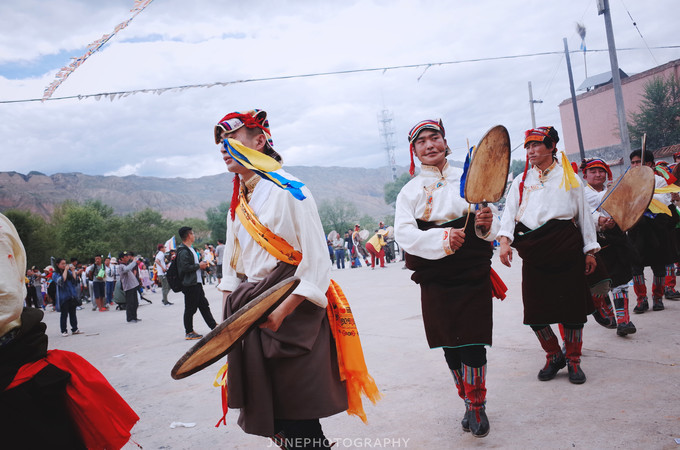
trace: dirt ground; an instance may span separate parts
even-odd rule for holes
[[[544,363],[544,355],[530,327],[522,325],[521,262],[517,257],[512,268],[503,267],[495,257],[493,266],[510,288],[505,301],[494,300],[494,346],[488,350],[487,411],[491,426],[490,436],[479,440],[462,431],[459,423],[464,410],[441,350],[430,350],[426,345],[420,309],[419,291],[401,262],[389,264],[386,269],[333,269],[333,278],[340,283],[350,301],[361,336],[366,362],[384,397],[375,405],[367,404],[368,425],[343,413],[321,421],[327,437],[337,442],[335,448],[380,448],[447,449],[455,448],[590,449],[614,448],[671,449],[680,448],[675,439],[680,437],[680,302],[665,300],[666,310],[631,316],[639,332],[624,338],[590,320],[585,328],[582,367],[589,380],[583,385],[570,385],[565,369],[551,382],[539,382],[535,376]],[[138,314],[142,321],[136,324],[127,324],[124,311],[93,312],[86,303],[77,314],[83,335],[61,337],[58,312],[47,312],[44,319],[48,326],[49,348],[76,351],[98,368],[141,417],[126,448],[165,449],[251,449],[274,448],[266,438],[244,434],[236,424],[238,410],[228,412],[226,426],[215,427],[222,413],[219,392],[212,384],[222,361],[179,382],[169,377],[172,366],[195,342],[183,339],[183,294],[170,293],[171,306],[162,306],[160,292],[148,295],[154,304],[141,303]],[[221,295],[212,284],[204,286],[215,318],[220,317]],[[198,333],[210,331],[198,312],[193,322]],[[194,427],[171,427],[172,422],[193,423]]]

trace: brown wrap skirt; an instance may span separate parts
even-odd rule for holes
[[[520,222],[515,228],[515,236],[512,246],[516,248],[523,261],[522,274],[522,292],[524,307],[524,325],[544,325],[556,323],[580,324],[587,322],[587,315],[593,312],[594,308],[585,275],[585,256],[583,252],[583,239],[580,231],[571,220],[552,220],[534,230],[530,230]]]
[[[274,419],[302,420],[326,417],[346,410],[348,406],[345,385],[340,379],[335,341],[332,337],[326,310],[308,301],[303,301],[283,322],[278,331],[256,328],[250,331],[240,345],[228,354],[228,407],[240,409],[238,424],[247,433],[270,437],[278,431],[274,429]],[[248,302],[275,284],[294,275],[296,266],[280,262],[272,273],[259,283],[243,282],[228,298],[225,312],[228,317]]]
[[[492,243],[478,238],[475,233],[474,217],[472,214],[465,231],[466,236],[463,246],[453,254],[437,260],[430,260],[406,253],[406,267],[414,271],[411,279],[420,285],[422,310],[426,335],[430,348],[445,347],[457,347],[478,344],[491,345],[493,320],[492,303],[492,290],[490,277],[491,259],[493,252]],[[436,227],[443,228],[448,227],[463,228],[465,221],[463,217],[441,225],[436,225],[430,222],[418,221],[419,229],[424,230]]]

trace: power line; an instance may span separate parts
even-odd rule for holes
[[[624,2],[621,0],[621,2],[629,17],[630,18],[633,25],[637,31],[650,54],[656,65],[658,65],[658,63],[651,50],[641,32],[637,25],[636,21],[632,18],[632,16],[629,11]]]
[[[565,51],[551,51],[525,54],[478,58],[440,62],[392,66],[373,68],[351,69],[339,71],[322,72],[247,79],[230,81],[187,85],[159,88],[151,88],[90,94],[83,94],[59,97],[53,97],[45,99],[39,98],[15,100],[0,100],[0,104],[22,103],[65,100],[70,99],[76,99],[80,100],[93,97],[99,101],[102,97],[112,100],[139,93],[151,93],[159,95],[168,91],[181,91],[196,88],[207,88],[217,86],[227,86],[237,84],[295,79],[328,76],[396,70],[424,67],[452,65],[457,64],[505,60],[557,55],[563,55]],[[680,45],[653,47],[657,49],[678,49]],[[624,51],[641,50],[640,48],[622,48],[617,51]],[[608,49],[594,49],[586,52],[608,52]],[[569,53],[582,52],[578,50]]]

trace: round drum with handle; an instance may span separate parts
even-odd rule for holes
[[[171,371],[172,379],[182,379],[199,371],[212,364],[227,354],[235,345],[239,343],[252,328],[263,322],[276,307],[296,288],[300,281],[298,277],[291,277],[276,284],[248,303],[207,334],[179,359]]]

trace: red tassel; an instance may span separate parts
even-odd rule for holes
[[[409,173],[411,177],[413,177],[415,172],[415,166],[413,154],[414,152],[414,147],[412,143],[410,146],[410,164]]]
[[[227,388],[226,383],[221,386],[221,398],[223,415],[215,426],[215,427],[219,427],[223,423],[226,427],[226,416],[228,412],[228,405]]]
[[[527,157],[523,174],[522,179],[519,185],[519,201],[518,206],[521,205],[523,194],[524,183],[526,178],[527,173],[529,164],[528,157]]]
[[[235,211],[238,203],[240,186],[240,178],[238,174],[234,174],[233,183],[233,189],[231,201],[230,206],[230,216],[232,221],[235,220]]]
[[[495,270],[492,267],[490,270],[490,275],[492,286],[492,291],[493,297],[497,298],[501,300],[506,299],[506,293],[508,289],[507,287]]]

